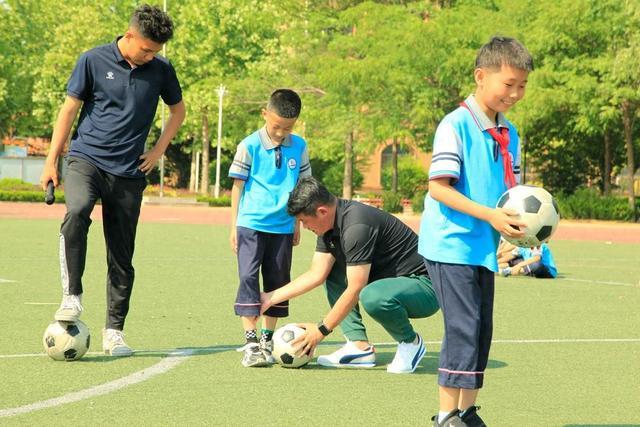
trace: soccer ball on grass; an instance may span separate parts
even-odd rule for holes
[[[56,321],[49,324],[44,333],[43,340],[44,348],[46,352],[52,359],[60,361],[72,361],[80,359],[88,350],[90,343],[90,333],[86,324],[79,320],[72,322],[68,322]]]
[[[518,185],[506,191],[500,198],[497,204],[497,208],[507,208],[517,211],[519,215],[518,219],[526,223],[525,236],[518,238],[509,237],[503,234],[502,237],[509,242],[517,246],[526,248],[539,246],[543,243],[547,242],[556,229],[560,218],[558,207],[552,195],[541,187],[525,185]]]
[[[273,356],[280,365],[287,368],[298,368],[307,364],[312,358],[307,354],[300,356],[296,356],[291,342],[301,335],[305,333],[305,330],[291,323],[278,328],[274,333],[273,337],[274,345]]]

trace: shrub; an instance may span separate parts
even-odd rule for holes
[[[586,188],[578,189],[574,194],[568,195],[559,194],[555,197],[559,206],[561,217],[567,219],[598,219],[605,220],[634,221],[633,212],[629,209],[627,199],[622,197],[608,197],[600,196],[597,190]],[[638,206],[640,200],[636,199],[636,206]]]
[[[44,203],[44,191],[27,191],[19,190],[21,191],[13,190],[10,191],[6,190],[0,190],[0,201],[30,202],[37,202]],[[56,190],[55,197],[55,203],[64,203],[65,200],[63,191]]]
[[[383,205],[382,207],[386,212],[393,213],[399,213],[403,211],[402,198],[398,193],[390,192],[385,192],[382,197],[383,201]]]
[[[410,157],[401,157],[398,161],[398,192],[402,198],[412,199],[416,193],[428,183],[428,173],[424,166],[418,161]],[[388,166],[383,169],[382,174],[382,185],[385,190],[391,190],[392,180],[392,167]]]
[[[324,172],[320,178],[313,169],[312,171],[313,175],[320,180],[331,193],[339,197],[342,197],[343,188],[344,166],[344,161],[334,163],[322,172]],[[364,179],[363,175],[354,165],[353,172],[353,179],[352,186],[354,191],[361,187]]]
[[[415,214],[423,212],[424,208],[424,203],[426,192],[425,192],[420,191],[415,194],[411,200],[412,209]]]
[[[217,198],[210,196],[197,196],[196,200],[199,202],[204,202],[208,203],[212,207],[227,207],[231,206],[231,197],[226,195]]]
[[[19,179],[15,178],[4,178],[0,180],[0,190],[11,191],[37,191],[41,186],[25,182]]]

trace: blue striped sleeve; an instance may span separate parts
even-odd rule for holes
[[[461,143],[460,139],[452,125],[444,120],[438,127],[434,138],[434,142],[432,160],[429,172],[429,179],[434,179],[448,177],[458,180],[460,176],[460,172],[463,160]]]
[[[250,170],[251,170],[252,158],[245,145],[242,141],[238,146],[235,156],[229,170],[228,177],[235,179],[240,179],[246,181],[248,178]]]

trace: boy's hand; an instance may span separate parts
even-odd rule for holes
[[[236,253],[237,255],[237,230],[235,226],[230,228],[232,229],[231,230],[229,239],[231,248],[235,255]]]
[[[271,298],[274,292],[274,291],[270,292],[261,292],[260,295],[260,300],[261,304],[260,313],[261,315],[273,305]]]
[[[492,210],[489,222],[493,228],[501,234],[511,237],[520,237],[524,236],[524,231],[521,230],[527,226],[524,222],[517,219],[518,214],[517,211],[511,209],[497,208]],[[516,225],[519,229],[512,227]]]

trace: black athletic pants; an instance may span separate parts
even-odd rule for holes
[[[146,178],[124,178],[113,175],[99,169],[91,163],[83,159],[75,157],[68,157],[66,174],[64,182],[66,207],[67,211],[62,224],[60,234],[60,262],[63,293],[77,295],[83,293],[82,277],[85,267],[87,247],[87,235],[91,222],[90,215],[98,199],[102,200],[103,229],[107,251],[107,306],[106,327],[122,330],[128,310],[135,274],[132,262],[134,251],[136,230],[143,193],[146,183]]]

